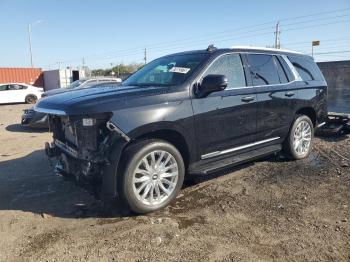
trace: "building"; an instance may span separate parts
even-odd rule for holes
[[[86,75],[85,70],[79,69],[81,70],[65,69],[59,69],[55,70],[51,70],[45,71],[43,72],[44,82],[44,87],[45,91],[60,88],[64,88],[68,86],[71,83],[75,81],[86,77]]]
[[[0,83],[23,83],[28,84],[39,87],[43,87],[44,81],[43,83],[43,78],[42,69],[40,68],[0,68]]]
[[[322,72],[327,82],[328,86],[328,109],[330,112],[345,113],[350,114],[350,59],[345,61],[318,62],[318,65]]]

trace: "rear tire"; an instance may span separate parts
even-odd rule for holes
[[[311,120],[308,116],[304,115],[297,115],[295,120],[290,130],[289,134],[284,143],[284,151],[290,159],[296,160],[301,159],[308,157],[311,151],[313,143],[314,133],[314,128],[313,124]]]
[[[35,104],[37,101],[37,96],[32,94],[30,94],[25,97],[25,102],[29,104]]]
[[[162,209],[174,200],[178,194],[183,184],[185,172],[184,162],[180,153],[174,146],[165,141],[156,139],[139,141],[125,150],[122,162],[124,163],[118,185],[118,190],[120,195],[133,212],[140,213],[146,213]]]

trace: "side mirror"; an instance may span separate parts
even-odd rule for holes
[[[208,95],[211,93],[220,91],[224,90],[227,86],[228,84],[228,80],[226,76],[222,75],[217,75],[211,74],[213,75],[207,75],[207,76],[203,78],[202,82],[198,85],[197,92],[197,96],[199,97],[203,97]]]

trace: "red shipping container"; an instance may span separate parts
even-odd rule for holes
[[[0,66],[0,83],[24,83],[39,87],[43,87],[43,74],[41,68],[1,68]]]

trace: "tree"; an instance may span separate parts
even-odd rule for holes
[[[121,63],[107,69],[98,69],[92,70],[91,75],[94,76],[110,76],[112,75],[112,71],[116,74],[113,74],[117,77],[121,77],[123,79],[125,78],[139,69],[145,64],[137,63],[126,64]]]

